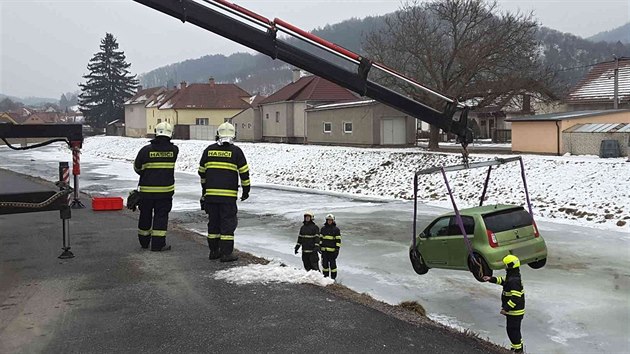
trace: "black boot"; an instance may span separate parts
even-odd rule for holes
[[[209,254],[209,259],[211,260],[215,260],[221,258],[221,255],[219,251],[213,251],[211,250]]]
[[[232,253],[230,254],[221,256],[220,262],[230,262],[237,261],[238,259],[238,257]]]
[[[166,245],[162,246],[162,247],[158,249],[153,249],[152,247],[151,251],[158,252],[171,250],[171,245]]]

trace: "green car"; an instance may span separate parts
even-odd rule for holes
[[[413,269],[419,274],[426,274],[430,268],[438,268],[471,271],[477,280],[482,281],[482,276],[492,276],[492,270],[505,269],[501,259],[509,254],[516,255],[520,260],[521,264],[528,264],[531,268],[538,269],[546,265],[547,251],[546,245],[530,215],[523,207],[511,205],[493,205],[468,208],[460,211],[465,230],[468,237],[474,258],[470,257],[468,248],[459,226],[454,212],[442,215],[429,224],[416,238],[416,247],[410,246],[410,256]]]

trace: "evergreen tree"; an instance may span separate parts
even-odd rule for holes
[[[69,102],[65,94],[62,94],[60,99],[59,104],[60,108],[63,109],[67,108],[69,106]]]
[[[104,128],[109,122],[119,119],[124,119],[124,101],[133,95],[138,83],[135,75],[131,75],[128,69],[132,64],[126,62],[126,58],[123,51],[117,50],[119,46],[113,34],[107,33],[105,38],[101,40],[100,51],[93,56],[88,65],[89,74],[82,76],[87,80],[85,84],[80,84],[82,91],[79,97],[80,109],[89,125],[95,128]]]

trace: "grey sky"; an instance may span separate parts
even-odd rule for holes
[[[89,60],[98,49],[98,45],[106,32],[112,32],[117,38],[121,49],[125,51],[133,73],[142,73],[164,65],[209,54],[228,54],[247,49],[228,40],[129,0],[0,0],[0,93],[17,96],[33,96],[57,98],[64,92],[77,90]],[[503,10],[534,11],[536,17],[545,26],[585,37],[620,26],[630,21],[630,0],[592,0],[588,1],[552,0],[497,0]],[[243,0],[235,2],[270,18],[278,17],[303,28],[310,29],[349,18],[383,14],[397,10],[400,0]]]

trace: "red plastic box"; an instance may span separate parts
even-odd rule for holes
[[[96,211],[119,210],[123,210],[123,197],[92,197],[92,209]]]

